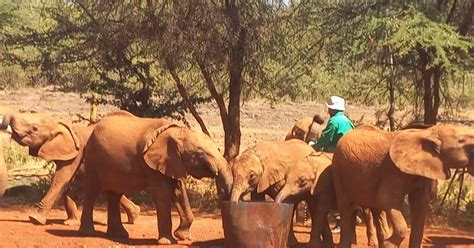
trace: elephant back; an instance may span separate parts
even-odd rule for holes
[[[296,120],[296,122],[288,134],[286,135],[285,140],[295,139],[304,140],[305,140],[306,135],[309,131],[310,127],[312,123],[312,118],[310,117],[305,117],[307,118],[302,118],[298,120]]]
[[[257,187],[257,192],[262,192],[272,185],[284,179],[284,177],[290,167],[296,163],[299,160],[309,155],[314,152],[313,148],[303,141],[295,139],[291,139],[293,140],[269,142],[263,142],[255,146],[254,151],[255,155],[258,156],[263,166],[263,173]]]

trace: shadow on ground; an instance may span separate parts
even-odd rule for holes
[[[141,239],[127,238],[115,238],[107,236],[105,232],[96,231],[96,233],[93,237],[104,238],[102,239],[111,240],[122,244],[131,245],[141,245],[152,246],[157,245],[157,241],[156,239],[148,238]],[[82,237],[78,232],[77,230],[66,230],[52,229],[48,229],[50,230],[45,230],[49,233],[56,236],[65,237]]]
[[[224,239],[215,239],[217,240],[212,240],[201,242],[194,242],[189,246],[192,247],[204,247],[215,248],[219,248],[224,247]]]
[[[473,238],[463,237],[443,236],[427,236],[427,238],[433,246],[434,247],[447,247],[453,245],[474,245],[474,236]]]

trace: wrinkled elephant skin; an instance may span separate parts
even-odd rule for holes
[[[28,147],[30,155],[39,157],[50,161],[54,161],[56,165],[56,171],[50,187],[47,193],[38,205],[38,211],[29,216],[31,222],[35,224],[44,225],[46,224],[48,213],[57,201],[62,198],[64,202],[68,218],[64,223],[67,225],[79,225],[78,211],[75,203],[66,190],[74,178],[77,178],[80,182],[83,178],[84,170],[82,163],[82,156],[85,145],[92,132],[94,126],[73,125],[61,122],[55,122],[49,119],[31,120],[7,113],[4,117],[0,127],[4,129],[10,125],[12,130],[12,137],[18,144]],[[139,207],[125,197],[121,201],[130,221],[132,224],[138,216],[140,211]]]
[[[121,223],[118,202],[119,197],[126,192],[136,192],[146,188],[155,200],[159,233],[158,244],[166,244],[177,243],[171,233],[171,215],[170,200],[175,198],[184,209],[190,209],[186,191],[181,191],[182,181],[189,174],[197,178],[207,177],[215,178],[220,197],[223,201],[228,197],[232,183],[232,176],[227,162],[214,142],[206,135],[175,124],[165,119],[140,118],[124,111],[119,111],[106,116],[97,124],[92,134],[85,151],[86,169],[86,193],[81,221],[80,234],[89,235],[94,233],[92,214],[95,200],[99,192],[106,190],[108,197],[108,226],[107,233],[112,236],[128,236],[127,232]],[[182,231],[189,232],[190,223]],[[184,213],[192,217],[191,210]],[[174,194],[180,190],[180,194]]]
[[[231,201],[237,202],[246,194],[251,192],[253,201],[259,200],[263,201],[266,193],[274,199],[284,183],[284,177],[290,167],[297,161],[309,155],[314,152],[313,148],[303,141],[295,139],[284,141],[261,142],[248,149],[231,161],[232,173],[234,178],[234,182],[231,195]],[[291,227],[288,244],[293,245],[297,243],[296,237],[294,236],[293,229]]]
[[[379,239],[379,246],[384,247],[398,247],[405,237],[408,229],[406,222],[401,212],[403,201],[407,194],[409,199],[411,223],[409,247],[420,247],[422,242],[425,218],[427,213],[432,181],[438,179],[449,179],[449,168],[463,168],[474,163],[474,130],[467,128],[448,125],[438,125],[425,129],[410,129],[394,132],[386,132],[370,125],[362,125],[342,137],[339,142],[333,160],[333,175],[338,205],[341,216],[341,240],[340,247],[350,247],[354,225],[351,219],[354,206],[363,206],[370,207],[373,211],[384,210],[390,223],[393,223],[393,235],[388,239]],[[377,236],[381,235],[381,228],[377,225]],[[378,218],[376,213],[374,219]]]

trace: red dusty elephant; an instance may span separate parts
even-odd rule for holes
[[[171,232],[171,207],[170,202],[176,197],[175,193],[182,181],[188,174],[196,178],[208,177],[216,179],[218,194],[221,200],[226,199],[230,193],[232,182],[232,175],[227,162],[214,142],[206,135],[175,124],[166,119],[140,118],[124,111],[119,111],[106,116],[97,124],[87,144],[84,155],[87,179],[86,186],[86,195],[81,220],[80,233],[84,235],[94,235],[93,218],[92,214],[95,200],[99,192],[105,190],[107,194],[108,208],[108,225],[107,234],[114,236],[129,236],[120,220],[119,201],[123,193],[140,191],[146,189],[152,196],[156,205],[159,236],[157,244],[168,244],[176,242]],[[185,196],[177,200],[184,205],[189,205]]]
[[[30,219],[33,223],[42,225],[46,224],[47,215],[57,200],[63,197],[68,218],[63,222],[67,225],[79,225],[78,211],[75,203],[70,196],[68,188],[74,178],[82,181],[84,174],[84,168],[82,164],[82,155],[84,147],[94,127],[94,126],[73,125],[61,122],[55,122],[49,119],[45,118],[38,120],[28,120],[12,114],[5,114],[0,129],[6,129],[11,127],[12,137],[19,145],[29,147],[29,151],[30,155],[42,158],[50,161],[54,161],[56,165],[56,171],[50,188],[45,196],[39,204],[37,212],[30,215]],[[121,204],[128,216],[129,223],[133,223],[135,219],[139,216],[140,208],[124,196],[121,200]]]
[[[432,183],[433,179],[449,179],[451,168],[466,168],[470,175],[474,174],[474,129],[449,125],[438,125],[425,129],[410,129],[394,132],[386,132],[369,125],[362,125],[345,135],[339,140],[333,160],[333,175],[338,207],[341,214],[341,238],[340,247],[350,247],[353,236],[354,221],[353,212],[357,206],[369,207],[373,211],[385,210],[388,219],[393,225],[393,235],[387,239],[380,238],[381,232],[377,225],[377,234],[380,247],[398,247],[404,239],[408,230],[406,222],[401,212],[403,202],[407,194],[410,207],[411,230],[410,234],[409,247],[413,248],[421,246]]]

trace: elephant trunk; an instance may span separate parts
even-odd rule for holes
[[[7,187],[8,178],[6,166],[2,155],[0,153],[0,197],[2,197]]]
[[[233,181],[232,173],[226,160],[223,159],[223,161],[220,166],[217,173],[216,182],[218,193],[219,198],[221,201],[225,201],[229,199],[232,187]]]
[[[276,204],[277,203],[281,203],[288,198],[289,194],[289,189],[288,191],[287,187],[283,187],[278,194],[275,199]]]
[[[2,130],[6,130],[12,121],[13,122],[14,122],[14,118],[13,114],[9,113],[8,113],[3,116],[2,123],[0,125],[0,129]]]
[[[240,199],[243,193],[243,188],[241,184],[234,184],[232,189],[231,198],[230,196],[230,201],[234,202],[238,202]]]

